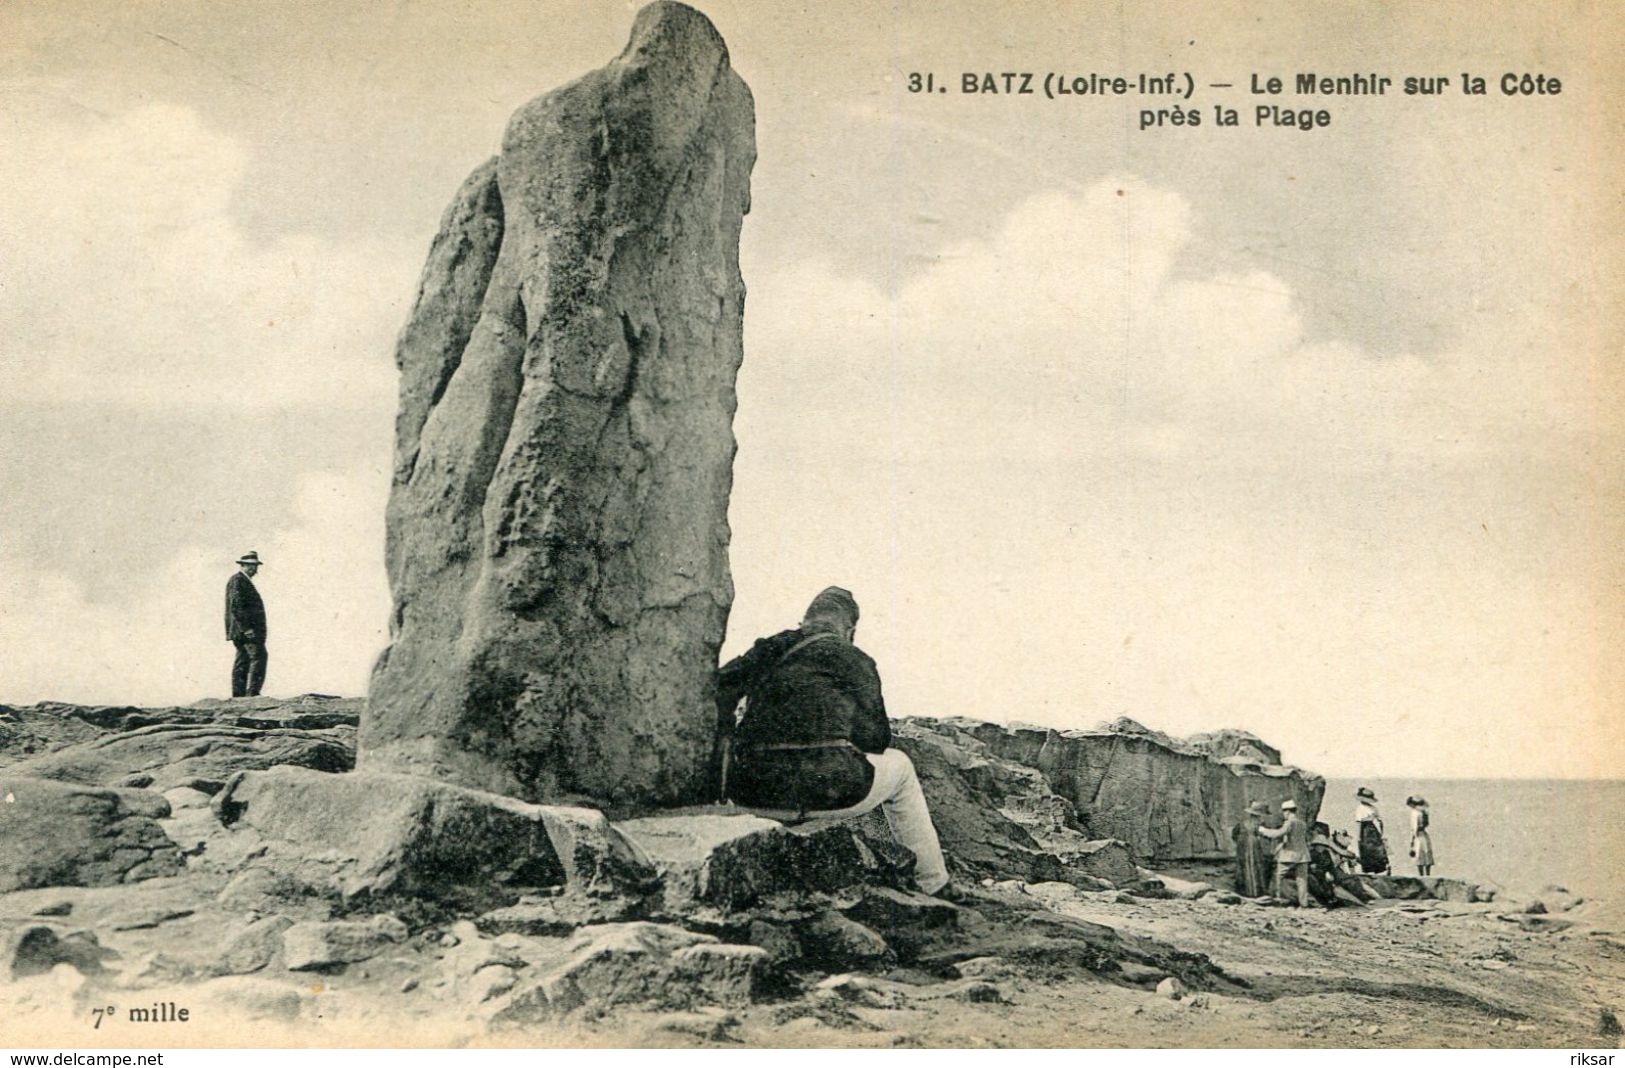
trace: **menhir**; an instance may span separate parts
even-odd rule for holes
[[[522,106],[508,125],[500,155],[471,174],[442,220],[397,357],[401,380],[394,479],[387,517],[387,561],[394,602],[390,646],[375,668],[357,756],[361,769],[412,772],[534,800],[581,794],[614,802],[679,802],[701,794],[713,748],[714,673],[731,601],[727,525],[744,289],[738,266],[738,243],[755,155],[753,101],[712,24],[691,8],[662,1],[639,13],[626,49],[607,66]]]

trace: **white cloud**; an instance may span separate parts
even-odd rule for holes
[[[91,600],[73,578],[0,551],[0,701],[23,703],[49,699],[88,703],[171,704],[229,695],[229,671],[234,649],[224,638],[222,591],[234,566],[215,548],[184,546],[150,575],[134,575],[116,600]],[[390,603],[381,560],[387,474],[364,469],[301,477],[296,491],[293,522],[254,547],[268,563],[255,580],[267,604],[270,633],[267,694],[323,693],[363,694],[372,663],[385,644]]]
[[[794,444],[885,441],[891,457],[953,454],[1055,457],[1142,441],[1151,450],[1203,459],[1225,451],[1225,441],[1241,434],[1249,463],[1300,456],[1306,448],[1343,467],[1401,455],[1438,458],[1479,444],[1495,419],[1515,414],[1495,379],[1470,381],[1464,355],[1370,354],[1346,343],[1309,342],[1289,286],[1265,270],[1192,278],[1178,268],[1193,239],[1190,207],[1178,195],[1129,178],[1110,178],[1077,196],[1049,192],[1020,204],[992,240],[948,247],[936,263],[889,294],[817,262],[752,278],[745,387],[755,391],[740,408],[741,437],[765,424],[797,420]],[[1490,400],[1489,420],[1463,399]]]
[[[9,399],[224,407],[314,403],[327,407],[392,403],[391,340],[406,315],[422,250],[375,242],[296,235],[261,241],[242,231],[232,216],[233,199],[254,196],[247,147],[231,136],[207,128],[190,108],[154,103],[109,118],[14,107],[5,115],[7,152],[0,154],[0,200],[8,206],[0,230],[0,372]],[[334,189],[334,197],[365,196],[362,189]]]
[[[737,600],[727,651],[794,621],[809,596],[832,581],[853,587],[866,609],[861,638],[881,662],[893,714],[964,714],[1082,726],[1125,712],[1179,733],[1229,724],[1256,729],[1311,767],[1425,774],[1450,744],[1471,756],[1453,771],[1574,774],[1588,743],[1536,742],[1605,706],[1620,680],[1596,644],[1596,597],[1573,574],[1619,574],[1584,516],[1555,520],[1550,506],[1582,478],[1563,439],[1540,434],[1553,398],[1531,398],[1525,373],[1488,352],[1378,353],[1315,336],[1287,283],[1261,268],[1206,275],[1187,267],[1199,220],[1182,197],[1131,178],[1110,178],[1077,195],[1041,194],[1018,206],[991,239],[946,248],[937,262],[888,291],[818,263],[751,269],[732,517]]]

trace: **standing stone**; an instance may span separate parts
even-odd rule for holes
[[[425,774],[534,801],[576,793],[617,802],[671,802],[698,798],[704,788],[714,733],[714,672],[732,598],[726,514],[732,474],[735,377],[741,361],[743,295],[737,249],[755,155],[753,101],[712,24],[688,6],[659,1],[638,14],[627,49],[605,67],[526,104],[511,118],[499,157],[474,171],[447,212],[428,259],[417,302],[397,348],[402,388],[385,551],[393,594],[392,643],[375,668],[357,761],[360,768]]]

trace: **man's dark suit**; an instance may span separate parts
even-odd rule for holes
[[[236,645],[236,653],[232,673],[232,697],[257,696],[261,693],[268,657],[265,644],[267,635],[266,618],[263,602],[249,576],[240,571],[227,580],[225,615],[226,637]]]

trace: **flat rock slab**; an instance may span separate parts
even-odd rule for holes
[[[592,896],[570,893],[537,900],[523,900],[516,904],[487,912],[474,921],[481,932],[494,935],[509,933],[531,936],[557,936],[569,934],[584,926],[643,919],[644,905],[640,899]]]
[[[1484,889],[1460,879],[1395,875],[1367,875],[1361,877],[1372,891],[1387,899],[1410,900],[1436,900],[1463,903],[1488,902],[1494,900],[1494,889]]]
[[[821,826],[799,831],[757,816],[736,814],[651,817],[617,822],[614,826],[657,866],[663,883],[667,908],[678,910],[700,903],[731,909],[743,908],[770,895],[793,891],[829,891],[868,883],[896,885],[900,873],[865,843],[851,823]]]
[[[169,813],[169,805],[160,795],[144,791],[91,787],[14,775],[9,771],[0,775],[0,892],[51,886],[107,886],[176,874],[182,867],[180,852],[157,821]]]
[[[0,705],[0,767],[101,736],[102,729],[77,718],[60,714],[54,706],[19,706]]]
[[[214,814],[230,831],[257,835],[266,847],[260,856],[246,855],[246,866],[266,868],[354,905],[365,899],[396,897],[484,909],[515,903],[524,890],[573,883],[597,895],[624,887],[641,892],[653,875],[638,852],[593,809],[535,805],[414,776],[371,773],[326,774],[297,768],[282,767],[235,777],[214,800]]]
[[[331,733],[279,727],[252,727],[215,724],[164,723],[106,735],[20,762],[11,769],[14,773],[90,785],[148,788],[161,792],[182,786],[213,793],[237,772],[289,765],[330,772],[348,771],[354,764],[353,740]]]
[[[768,954],[758,947],[720,944],[714,937],[663,924],[637,922],[586,927],[565,945],[558,963],[530,968],[512,992],[501,1000],[491,1018],[496,1026],[513,1026],[537,1022],[568,1013],[597,1014],[614,1007],[635,1005],[686,1008],[705,1005],[732,1006],[748,1004],[758,992],[768,965]]]
[[[263,729],[280,728],[312,730],[342,728],[350,732],[358,725],[364,700],[317,695],[306,695],[290,698],[265,697],[206,700],[187,706],[78,705],[60,702],[43,702],[30,706],[0,705],[0,766],[110,734],[128,732],[155,725],[221,725]]]
[[[404,923],[392,916],[380,915],[365,921],[341,921],[295,923],[282,932],[282,949],[284,966],[291,971],[328,969],[370,959],[390,946],[405,940],[409,933]]]
[[[1080,846],[1068,850],[1064,855],[1068,868],[1106,880],[1116,886],[1121,886],[1134,881],[1138,876],[1138,870],[1131,847],[1124,841],[1117,839],[1088,840]]]

